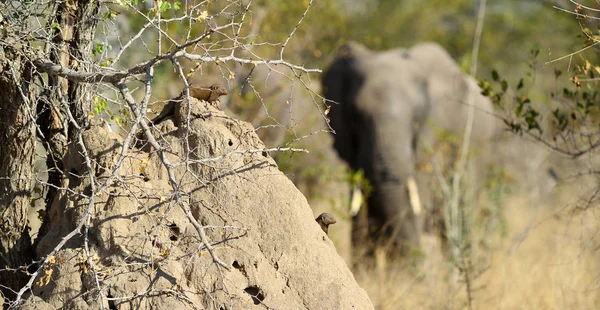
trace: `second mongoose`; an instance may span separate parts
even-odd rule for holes
[[[322,230],[327,234],[328,234],[328,228],[330,224],[334,224],[337,222],[335,218],[331,214],[327,213],[322,213],[316,218],[316,222],[318,222]]]
[[[217,101],[220,96],[229,94],[228,92],[222,85],[218,84],[214,84],[209,87],[201,87],[191,86],[189,89],[189,93],[190,97],[213,104]],[[161,112],[158,116],[151,120],[152,124],[156,125],[158,124],[170,116],[174,115],[177,105],[182,102],[185,97],[185,89],[179,96],[171,100],[166,104]]]

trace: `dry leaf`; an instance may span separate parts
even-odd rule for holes
[[[203,11],[197,18],[198,21],[203,21],[207,19],[208,15],[207,11]]]

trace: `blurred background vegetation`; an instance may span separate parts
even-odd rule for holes
[[[494,94],[503,93],[492,100],[497,104],[499,116],[517,122],[520,116],[523,129],[534,133],[534,139],[521,132],[506,135],[505,150],[499,150],[504,162],[503,167],[489,167],[498,170],[495,178],[488,180],[487,205],[473,209],[472,233],[478,253],[470,255],[471,280],[469,291],[464,290],[465,279],[457,276],[458,265],[428,248],[420,267],[379,260],[374,267],[354,263],[354,270],[360,284],[364,286],[378,309],[502,308],[511,309],[559,308],[581,309],[594,308],[600,301],[598,272],[587,273],[583,270],[598,270],[598,239],[589,235],[598,233],[600,226],[588,201],[594,201],[598,183],[595,176],[584,178],[579,172],[597,167],[594,151],[576,161],[543,147],[539,139],[556,140],[558,120],[572,114],[581,101],[597,107],[596,84],[588,83],[582,86],[574,81],[574,76],[594,78],[590,65],[597,64],[597,50],[593,48],[556,62],[550,61],[578,51],[591,43],[581,31],[587,27],[596,33],[597,26],[594,20],[583,23],[572,14],[557,10],[553,5],[573,11],[576,6],[569,1],[488,1],[475,79],[489,82]],[[295,62],[325,69],[340,46],[350,40],[362,42],[375,51],[408,46],[424,41],[434,41],[445,47],[466,73],[469,68],[479,0],[375,0],[339,0],[335,1],[315,1],[286,55]],[[352,180],[341,163],[334,161],[327,136],[317,135],[294,143],[311,151],[309,156],[278,154],[276,158],[282,168],[307,196],[316,214],[325,210],[348,221],[346,193],[331,184]],[[265,1],[263,5],[268,13],[259,32],[265,41],[279,42],[288,35],[284,30],[294,26],[309,1],[297,1],[287,4]],[[350,262],[354,254],[347,240],[348,226],[333,227],[332,238],[341,254]],[[322,120],[304,116],[283,141],[290,140],[321,128]],[[529,117],[516,115],[517,106],[531,106]],[[562,117],[551,114],[559,108],[563,111]]]

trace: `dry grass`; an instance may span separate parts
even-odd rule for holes
[[[487,266],[475,266],[480,268],[489,267],[481,275],[472,281],[473,291],[473,309],[597,309],[600,302],[600,219],[596,210],[591,210],[578,214],[568,214],[562,211],[566,201],[572,201],[573,194],[556,193],[536,209],[523,197],[515,196],[508,198],[503,205],[507,216],[508,234],[492,242],[493,248],[487,252],[488,261]],[[424,262],[416,266],[378,259],[375,267],[361,267],[355,270],[356,279],[366,290],[377,309],[461,309],[468,308],[464,284],[460,282],[455,267],[440,254],[434,238],[425,237],[424,243],[428,254]]]
[[[569,178],[564,180],[572,183],[551,188],[556,185],[547,172],[551,166],[563,177],[598,166],[597,162],[578,164],[548,154],[546,150],[531,142],[519,140],[509,143],[498,151],[497,155],[507,173],[512,193],[502,201],[501,208],[506,222],[495,224],[506,228],[503,236],[496,231],[487,243],[490,249],[477,248],[485,260],[475,263],[475,268],[486,268],[483,273],[472,281],[472,309],[600,309],[600,211],[597,207],[578,214],[569,213],[570,206],[599,181],[593,179]],[[349,266],[360,265],[353,270],[356,279],[367,292],[377,309],[468,309],[465,286],[460,279],[455,267],[440,251],[438,238],[424,235],[423,242],[427,258],[418,265],[394,262],[379,258],[373,267],[363,263],[353,264],[354,255],[350,243],[350,219],[347,213],[349,187],[341,181],[343,177],[337,175],[338,183],[335,177],[318,183],[319,195],[315,195],[301,182],[295,181],[303,193],[307,196],[316,216],[322,212],[332,213],[338,219],[338,223],[331,227],[329,234],[339,253],[347,262]],[[319,142],[312,141],[311,147],[321,146],[324,155],[318,160],[326,160],[326,166],[342,165],[330,147],[329,137],[319,137]],[[473,233],[484,233],[488,230],[484,223],[477,222]]]

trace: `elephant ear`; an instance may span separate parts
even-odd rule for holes
[[[464,120],[466,116],[469,86],[465,75],[460,68],[447,52],[439,44],[429,43],[421,43],[411,48],[410,53],[411,58],[415,60],[419,66],[426,75],[427,83],[426,93],[431,105],[431,110],[429,114],[430,125],[435,126],[437,130],[446,130],[450,132],[462,132],[464,129],[464,123],[456,120]]]
[[[429,123],[434,124],[436,128],[462,134],[468,114],[468,109],[471,104],[475,106],[475,119],[472,138],[483,140],[493,135],[496,120],[491,115],[493,108],[488,98],[482,96],[475,80],[463,72],[447,51],[437,44],[433,43],[422,43],[411,48],[410,55],[427,75],[427,95],[431,103],[431,110],[429,114]]]
[[[369,51],[363,46],[354,42],[351,42],[341,47],[336,58],[322,76],[321,83],[323,95],[327,100],[327,104],[331,106],[329,116],[331,128],[335,131],[334,140],[334,147],[342,159],[349,163],[352,168],[357,168],[356,159],[357,148],[355,126],[354,127],[356,114],[355,110],[354,101],[362,80],[360,72],[356,69],[356,64],[359,56]]]

